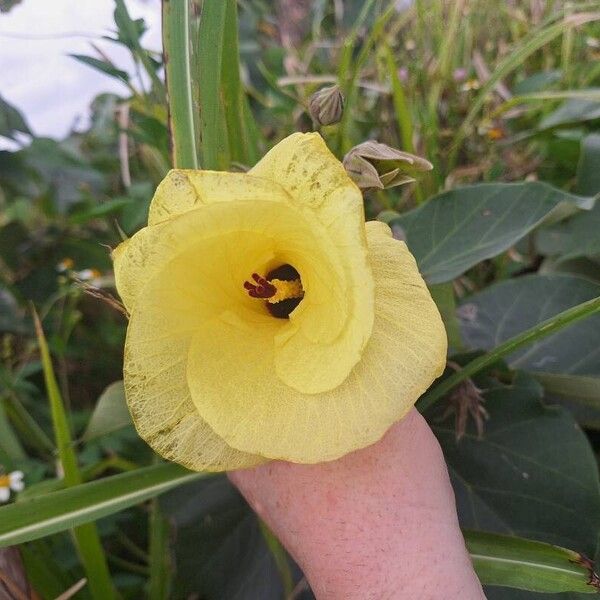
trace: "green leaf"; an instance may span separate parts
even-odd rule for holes
[[[204,0],[200,22],[198,52],[198,64],[199,72],[197,77],[199,89],[200,128],[202,143],[202,164],[205,169],[229,169],[230,158],[228,145],[227,124],[221,100],[221,79],[223,72],[222,65],[223,61],[226,14],[228,10],[229,0]]]
[[[61,566],[60,562],[56,559],[46,541],[41,540],[27,544],[20,545],[19,549],[24,563],[28,579],[34,589],[41,594],[44,600],[54,600],[67,590],[74,582]]]
[[[600,202],[596,202],[592,210],[578,213],[567,220],[542,229],[538,232],[536,243],[539,253],[555,257],[561,262],[580,257],[594,257],[600,255]],[[594,195],[600,193],[600,170],[598,166],[600,162],[600,134],[591,134],[582,139],[577,178],[577,187],[583,194]]]
[[[107,61],[98,59],[90,56],[77,54],[70,54],[68,55],[80,62],[89,66],[109,76],[120,80],[126,84],[129,84],[129,76],[127,72],[119,69],[109,62]]]
[[[478,439],[474,426],[469,426],[464,437],[457,442],[453,418],[440,421],[442,407],[428,413],[428,420],[443,449],[455,492],[461,526],[524,537],[567,547],[590,556],[594,554],[600,526],[600,489],[595,456],[586,437],[567,410],[560,407],[547,407],[542,404],[542,389],[531,377],[518,372],[512,385],[501,385],[491,379],[479,380],[479,386],[484,388],[485,407],[490,414],[482,439]]]
[[[598,592],[598,588],[588,583],[591,575],[590,569],[582,564],[582,556],[571,550],[557,546],[520,538],[477,531],[468,530],[463,532],[466,544],[477,575],[483,585],[496,585],[546,593],[575,592],[592,594]]]
[[[149,522],[149,563],[150,577],[148,595],[149,600],[167,600],[170,596],[169,594],[171,585],[172,573],[172,558],[169,550],[170,528],[170,524],[163,514],[158,498],[154,498],[151,503]]]
[[[576,375],[567,375],[548,373],[534,373],[535,377],[549,394],[567,399],[576,400],[582,403],[600,410],[600,376],[596,377]]]
[[[577,174],[577,186],[578,192],[584,195],[595,195],[600,193],[600,169],[597,168],[600,163],[600,134],[593,133],[586,136],[581,143],[581,151]]]
[[[470,348],[491,349],[508,339],[571,307],[600,296],[600,285],[583,278],[561,274],[525,276],[495,284],[465,300],[458,309],[464,343]],[[588,375],[600,375],[600,315],[592,315],[582,322],[574,324],[508,356],[506,360],[515,368],[544,373]]]
[[[280,600],[284,595],[277,567],[264,539],[256,516],[225,476],[221,475],[185,486],[161,498],[161,505],[173,526],[174,549],[176,572],[174,597],[181,598],[197,595],[203,598],[242,598],[251,597],[263,600]]]
[[[55,375],[48,347],[40,320],[34,311],[34,320],[43,370],[46,389],[49,401],[58,456],[62,468],[65,485],[70,487],[80,484],[82,479],[79,469],[64,405]],[[73,529],[77,547],[87,575],[92,596],[97,600],[109,600],[115,597],[115,593],[98,532],[93,523],[86,523]],[[28,504],[24,502],[21,506]]]
[[[161,464],[75,486],[0,508],[0,547],[18,544],[40,538],[94,521],[136,505],[165,492],[179,485],[190,482],[206,475],[191,472],[175,464]]]
[[[10,469],[11,466],[27,458],[27,456],[7,417],[2,401],[0,401],[0,463],[2,463],[5,469]]]
[[[442,317],[448,338],[449,346],[455,350],[461,350],[462,344],[458,320],[456,316],[456,300],[452,283],[436,284],[429,287],[430,292],[435,303]]]
[[[40,187],[39,195],[46,193],[53,197],[56,211],[64,213],[69,206],[81,200],[83,196],[91,193],[103,191],[107,183],[103,174],[83,158],[80,154],[67,144],[46,138],[36,138],[28,147],[19,152],[28,166],[34,169],[40,175],[35,181]]]
[[[115,7],[114,16],[115,22],[118,28],[118,41],[129,48],[135,60],[139,61],[143,66],[152,82],[152,91],[157,99],[161,102],[164,102],[165,96],[165,92],[163,83],[158,76],[156,63],[151,58],[148,52],[141,47],[140,38],[144,31],[144,25],[142,20],[135,20],[131,19],[124,0],[115,0]],[[178,2],[174,4],[187,4],[187,2]]]
[[[600,103],[596,100],[592,100],[572,99],[564,103],[557,109],[541,120],[538,126],[538,130],[545,130],[559,126],[568,125],[594,120],[600,118]]]
[[[591,199],[566,193],[541,182],[528,182],[514,184],[500,183],[475,185],[444,192],[423,205],[389,222],[400,237],[404,236],[411,251],[417,260],[421,272],[429,284],[447,282],[460,275],[482,260],[496,256],[509,248],[542,222],[553,211],[565,203],[591,208]]]
[[[550,400],[559,402],[569,410],[580,424],[587,429],[600,430],[600,376],[596,377],[576,375],[565,375],[549,373],[533,373],[534,377],[543,387],[547,396]]]
[[[128,198],[116,198],[83,209],[73,213],[69,217],[69,221],[74,224],[82,224],[95,219],[106,217],[121,210],[123,208],[129,205],[132,201]]]
[[[7,137],[13,139],[16,132],[19,132],[31,135],[31,131],[28,126],[24,118],[19,111],[0,96],[0,137]]]
[[[256,126],[251,122],[253,118],[240,76],[240,61],[238,35],[238,9],[236,0],[225,0],[227,4],[223,38],[222,67],[222,94],[224,114],[227,125],[227,130],[231,159],[244,165],[253,166],[260,158],[259,151],[259,141]]]
[[[194,120],[194,109],[192,91],[192,77],[190,69],[189,10],[189,1],[174,2],[163,0],[163,53],[164,51],[171,138],[171,144],[173,155],[173,166],[177,168],[198,168],[198,158]]]
[[[126,404],[124,386],[122,381],[118,381],[111,384],[104,390],[99,398],[82,439],[86,441],[111,433],[131,424],[132,422],[130,414]]]

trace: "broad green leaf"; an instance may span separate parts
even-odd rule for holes
[[[600,376],[595,377],[578,375],[545,373],[534,373],[534,376],[544,388],[547,398],[552,401],[556,400],[567,407],[581,425],[588,429],[600,430]]]
[[[456,316],[456,300],[453,288],[451,283],[431,285],[429,289],[433,298],[442,317],[447,334],[450,348],[459,351],[462,347],[462,343],[458,320]]]
[[[283,597],[282,585],[275,562],[268,549],[256,516],[225,476],[217,476],[208,480],[194,483],[180,488],[161,498],[161,505],[173,526],[174,551],[176,572],[174,597],[180,598],[198,595],[203,598],[259,598],[263,600],[278,600]]]
[[[519,536],[566,547],[593,557],[600,528],[600,490],[595,456],[586,437],[567,410],[560,407],[549,407],[542,404],[542,388],[526,373],[517,373],[513,385],[501,385],[492,379],[480,380],[478,385],[484,389],[485,407],[489,413],[483,438],[479,439],[471,425],[462,439],[457,442],[453,418],[440,421],[442,406],[428,413],[429,421],[442,447],[455,491],[460,522],[463,527]]]
[[[468,530],[463,532],[466,544],[478,577],[484,585],[498,585],[539,592],[555,593],[566,592],[577,592],[587,594],[598,593],[598,588],[588,583],[591,575],[590,569],[582,564],[582,557],[576,552],[557,546],[516,537],[488,533],[479,531]]]
[[[538,233],[536,241],[539,252],[543,254],[555,257],[560,261],[564,261],[579,257],[592,257],[600,255],[600,205],[598,201],[592,210],[578,213],[567,220],[542,229]],[[600,170],[598,166],[600,162],[600,134],[591,134],[582,139],[577,178],[577,186],[581,193],[592,196],[600,193]]]
[[[575,323],[596,315],[600,314],[600,296],[567,309],[511,337],[487,352],[471,358],[457,370],[445,377],[438,383],[428,390],[417,402],[417,408],[423,412],[444,397],[452,390],[455,395],[459,390],[459,386],[464,384],[467,380],[496,366],[499,362],[523,349],[528,348],[555,333],[571,326]]]
[[[547,71],[541,71],[526,77],[515,84],[512,89],[513,95],[523,95],[538,92],[548,88],[562,79],[562,72],[559,70],[549,70]]]
[[[513,279],[498,283],[466,299],[458,309],[463,340],[468,347],[476,349],[492,349],[502,342],[575,305],[600,296],[600,285],[583,278],[562,274],[532,275]],[[507,357],[507,361],[514,367],[542,373],[589,375],[600,375],[600,315],[593,315],[586,319],[547,337]]]
[[[105,478],[47,494],[18,503],[0,507],[0,547],[18,544],[37,539],[87,523],[97,520],[143,502],[182,484],[188,483],[205,475],[191,472],[175,464],[161,464]]]
[[[109,385],[102,393],[98,401],[83,437],[84,440],[87,441],[115,431],[124,427],[132,423],[129,411],[126,405],[124,387],[122,381],[118,381]]]
[[[539,122],[538,130],[543,130],[559,126],[567,125],[594,120],[600,118],[600,103],[596,100],[588,100],[574,99],[566,102]]]
[[[581,152],[577,174],[577,186],[578,192],[584,195],[595,195],[600,193],[600,169],[597,168],[600,163],[600,134],[588,134],[582,141],[581,146]]]
[[[429,284],[441,283],[452,280],[482,260],[496,256],[509,248],[537,226],[555,210],[566,203],[591,208],[590,198],[572,195],[540,182],[527,182],[515,184],[499,183],[474,185],[445,192],[433,198],[424,205],[392,220],[390,224],[398,236],[403,237],[417,260],[421,272]]]

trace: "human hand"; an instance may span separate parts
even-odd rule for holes
[[[382,600],[386,599],[429,600],[478,600],[485,597],[471,564],[458,524],[453,492],[439,444],[422,416],[413,408],[404,419],[394,425],[378,443],[332,462],[310,465],[273,461],[256,468],[232,472],[228,475],[258,514],[278,537],[303,570],[318,600]]]

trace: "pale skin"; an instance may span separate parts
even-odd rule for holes
[[[426,422],[413,408],[404,419],[393,426],[379,442],[335,461],[313,465],[304,465],[275,461],[253,469],[231,472],[229,476],[255,510],[282,542],[303,570],[318,600],[475,600],[486,599],[473,569],[458,524],[454,497],[443,456],[438,443]]]

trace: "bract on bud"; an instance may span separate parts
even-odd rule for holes
[[[356,146],[347,153],[343,160],[343,164],[349,175],[361,189],[384,189],[415,181],[418,173],[433,170],[433,165],[425,159],[375,141],[367,141]]]
[[[311,96],[309,102],[309,112],[314,121],[321,126],[331,125],[340,121],[342,117],[344,106],[344,97],[338,85],[334,85],[320,89]]]

